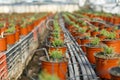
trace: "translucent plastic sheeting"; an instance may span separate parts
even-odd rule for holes
[[[98,11],[103,11],[109,13],[111,13],[116,14],[114,13],[119,14],[120,12],[120,0],[79,0],[79,6],[86,6],[86,2],[88,6],[89,5],[93,10]]]
[[[51,4],[58,3],[78,3],[79,0],[0,0],[0,4],[6,4],[19,3],[42,3],[40,4],[45,3],[53,3]]]

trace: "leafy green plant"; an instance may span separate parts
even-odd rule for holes
[[[48,74],[46,71],[41,71],[41,73],[39,75],[39,80],[60,80],[57,76],[53,74],[53,75]]]
[[[0,23],[0,28],[4,27],[4,24],[2,23]]]
[[[94,31],[98,32],[100,30],[98,29],[100,28],[96,27],[95,26]]]
[[[77,31],[81,33],[85,33],[87,29],[79,27]]]
[[[90,34],[86,35],[82,38],[86,39],[90,39],[90,37],[91,39]]]
[[[116,39],[116,33],[114,32],[110,32],[105,36],[109,39],[113,39],[112,40]]]
[[[53,32],[53,37],[55,38],[59,38],[60,37],[60,33],[56,31]]]
[[[112,54],[114,51],[113,47],[104,46],[103,49],[104,53],[107,54]]]
[[[118,30],[118,26],[114,26],[114,30]]]
[[[54,20],[54,31],[60,32],[60,27],[57,20]]]
[[[60,47],[64,45],[64,42],[63,41],[59,39],[54,39],[56,40],[52,41],[52,46],[56,47]]]
[[[77,28],[80,28],[80,26],[74,23],[73,26]]]
[[[22,23],[22,25],[20,27],[24,28],[27,27],[26,23]]]
[[[14,33],[15,31],[15,27],[11,27],[9,28],[4,32],[9,33]]]
[[[87,26],[87,23],[86,22],[82,22],[82,26]]]
[[[50,58],[54,61],[58,61],[62,59],[63,57],[62,52],[57,50],[53,50],[55,51],[50,52]]]
[[[101,35],[106,36],[110,33],[106,30],[104,29],[103,28],[100,32]]]
[[[97,37],[93,38],[93,40],[91,41],[91,45],[94,46],[99,45],[100,41],[101,40]]]

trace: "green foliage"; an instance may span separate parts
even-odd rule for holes
[[[62,52],[57,50],[53,50],[55,51],[50,52],[50,58],[53,60],[57,60],[58,61],[62,59],[63,57]]]
[[[106,30],[104,29],[103,28],[100,32],[101,35],[106,36],[110,33]]]
[[[105,54],[112,54],[114,50],[112,47],[104,46],[103,49]]]
[[[114,30],[118,30],[118,26],[114,26]]]
[[[62,40],[58,39],[54,38],[56,39],[52,42],[52,46],[56,47],[60,47],[64,45],[64,42]]]
[[[57,20],[54,20],[54,24],[53,22],[54,26],[54,31],[60,32],[60,27]]]
[[[4,32],[9,33],[14,33],[15,31],[15,27],[11,27],[9,28]]]
[[[79,28],[80,28],[80,26],[76,24],[73,24],[74,27]]]
[[[87,23],[86,22],[82,22],[83,27],[84,26],[87,26]]]
[[[98,29],[100,28],[96,27],[95,26],[94,31],[98,32],[100,30]]]
[[[39,80],[61,80],[55,75],[51,75],[46,72],[47,71],[42,71],[39,75]]]
[[[84,36],[84,39],[90,39],[91,38],[89,33],[88,35]]]
[[[53,34],[54,39],[55,38],[59,38],[60,37],[60,33],[58,31],[54,31]]]
[[[87,29],[79,27],[78,30],[78,32],[83,33],[85,33]]]
[[[114,32],[110,32],[105,36],[109,39],[113,39],[112,40],[116,39],[116,33]]]
[[[0,28],[4,27],[4,24],[2,23],[0,23]]]
[[[99,45],[100,41],[101,40],[97,37],[93,38],[93,40],[91,41],[91,45],[94,46]]]

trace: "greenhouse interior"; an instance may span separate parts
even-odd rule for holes
[[[0,80],[120,80],[120,0],[0,0]]]

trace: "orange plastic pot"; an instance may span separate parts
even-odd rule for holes
[[[52,62],[46,61],[42,58],[45,58],[43,57],[39,59],[41,60],[41,66],[43,70],[44,70],[51,75],[54,75],[52,74],[59,76],[57,77],[61,80],[66,80],[66,78],[67,74],[66,76],[67,72],[68,61],[58,62]]]
[[[114,52],[118,53],[119,55],[120,53],[120,39],[115,39],[117,40],[103,40],[102,42],[109,46],[113,47],[114,48]]]
[[[106,27],[106,30],[110,32],[111,30],[112,32],[113,27]]]
[[[30,24],[26,27],[28,28],[28,32],[31,32],[33,28],[33,26],[34,25]]]
[[[98,35],[99,35],[100,32],[92,31],[91,34],[92,37],[94,37]]]
[[[1,33],[6,31],[4,30],[7,30],[7,27],[2,27],[1,29]]]
[[[78,38],[76,37],[81,38],[85,36],[89,34],[87,33],[82,33],[76,32],[76,35],[74,37]]]
[[[0,53],[0,59],[1,63],[0,64],[0,80],[8,80],[8,77],[7,79],[8,75],[8,72],[6,59],[6,55],[4,53]]]
[[[73,28],[75,27],[71,25],[67,25],[69,26],[66,26],[69,31],[73,29],[71,28]]]
[[[82,50],[86,53],[86,44],[91,42],[91,39],[81,39],[81,43],[82,47],[81,45]]]
[[[61,51],[64,56],[65,56],[66,50],[67,52],[67,47],[66,46],[60,47],[50,47],[49,45],[49,52],[55,51],[56,50]]]
[[[18,24],[15,26],[16,30],[16,31],[20,31],[20,25]]]
[[[97,35],[97,36],[101,41],[105,39],[107,37],[102,35]]]
[[[104,24],[100,24],[100,30],[104,29],[105,25]]]
[[[120,72],[120,67],[116,66],[118,67],[112,67],[109,71],[111,78],[111,80],[120,80],[120,74],[119,76]],[[117,76],[117,74],[118,74],[118,75]]]
[[[120,34],[120,29],[114,31],[119,34]]]
[[[4,38],[0,38],[0,52],[8,50],[7,49],[7,41],[5,36]]]
[[[76,39],[77,43],[80,45],[81,45],[81,41],[79,37],[77,38]]]
[[[96,63],[95,60],[94,54],[98,52],[101,52],[102,50],[102,48],[94,47],[90,47],[86,46],[86,55],[88,59],[91,64],[95,64]]]
[[[7,43],[8,45],[12,45],[16,42],[15,39],[15,33],[11,33],[9,34],[5,34],[5,36],[7,39]]]
[[[120,22],[120,18],[116,17],[114,17],[114,24],[119,24]]]
[[[111,78],[109,73],[109,69],[118,65],[119,58],[118,60],[118,58],[110,59],[106,59],[100,58],[95,56],[96,62],[96,71],[97,73],[100,78],[109,79]]]
[[[28,33],[28,28],[26,27],[21,27],[20,30],[20,34],[24,36],[26,36]]]
[[[20,31],[16,31],[15,36],[15,41],[19,41],[20,37]]]

